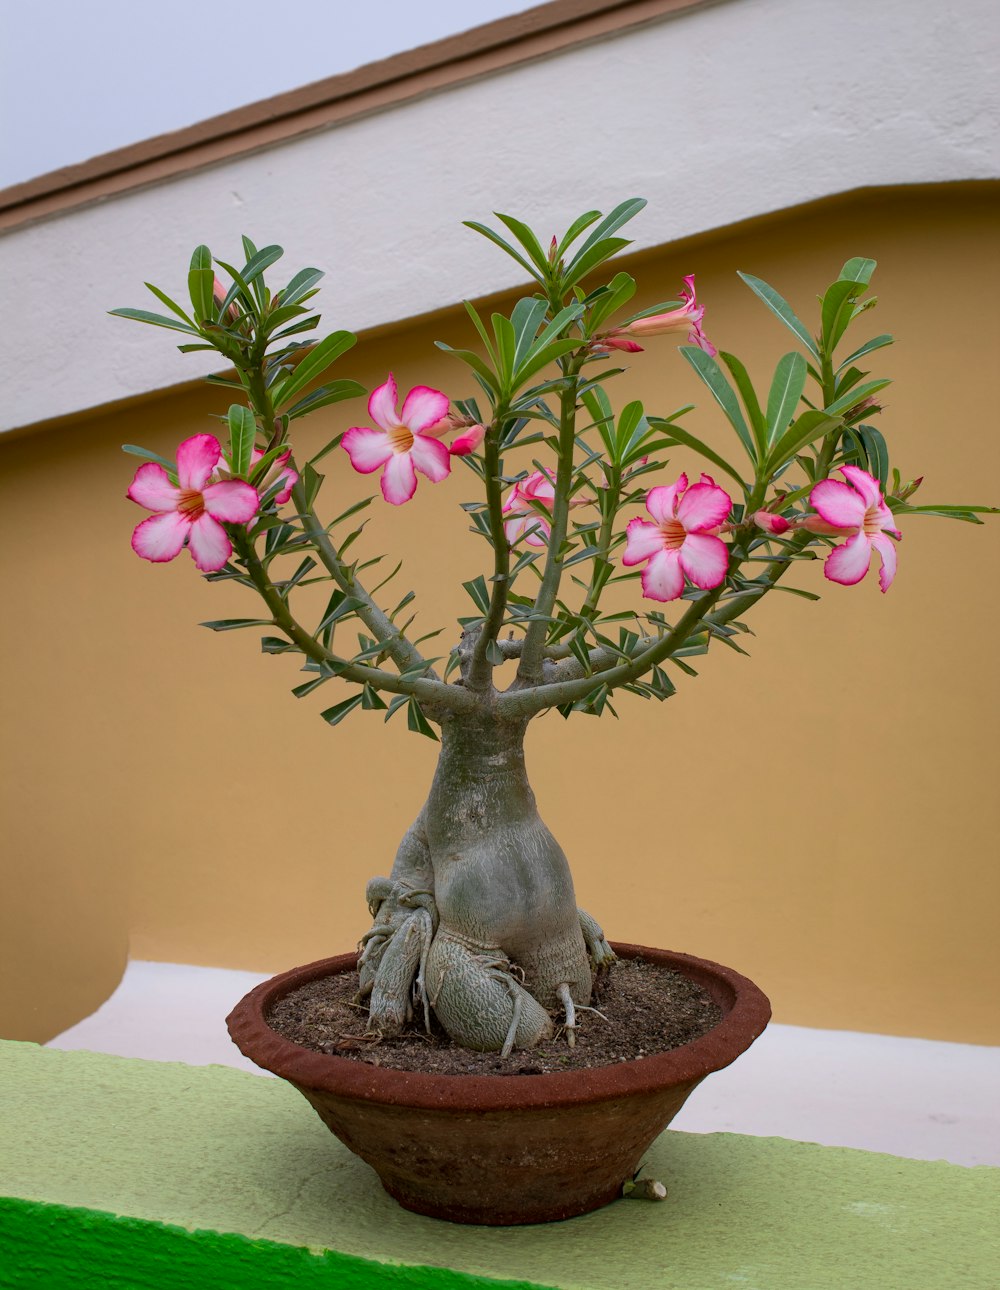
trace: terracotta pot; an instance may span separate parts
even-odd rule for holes
[[[613,944],[620,958],[641,957],[679,972],[706,988],[723,1012],[722,1021],[706,1035],[673,1051],[583,1071],[531,1076],[443,1076],[399,1071],[312,1051],[288,1041],[269,1027],[265,1019],[277,1000],[314,979],[354,969],[356,954],[344,955],[296,968],[259,985],[238,1004],[226,1021],[239,1050],[258,1065],[288,1080],[306,1097],[332,1132],[376,1171],[386,1191],[410,1211],[463,1223],[508,1225],[560,1220],[601,1207],[620,1195],[623,1182],[633,1176],[644,1153],[705,1075],[729,1065],[760,1035],[770,1017],[770,1002],[752,982],[727,967],[682,954],[624,944]]]

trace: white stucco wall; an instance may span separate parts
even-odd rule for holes
[[[183,298],[189,251],[202,240],[224,259],[237,258],[240,234],[285,245],[289,273],[308,263],[327,269],[324,311],[327,325],[361,329],[422,313],[517,283],[518,268],[459,223],[464,218],[486,219],[495,207],[516,213],[547,235],[590,206],[606,209],[625,196],[646,195],[651,205],[634,224],[637,246],[652,246],[860,186],[994,178],[1000,175],[1000,23],[992,0],[728,0],[218,166],[10,232],[0,238],[0,267],[10,323],[3,348],[6,397],[0,410],[0,428],[20,427],[175,384],[213,369],[201,355],[179,356],[166,333],[104,316],[115,305],[159,308],[141,284],[147,279]]]

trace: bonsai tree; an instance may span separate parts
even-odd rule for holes
[[[469,303],[472,348],[441,346],[464,365],[475,395],[457,400],[420,385],[401,398],[392,376],[370,394],[366,419],[338,434],[307,462],[296,456],[296,423],[320,408],[365,394],[358,382],[326,376],[357,339],[346,330],[304,341],[320,320],[309,308],[322,272],[306,267],[275,291],[264,280],[282,248],[245,243],[240,269],[197,247],[189,271],[190,312],[148,283],[170,314],[116,308],[118,315],[185,333],[181,351],[215,350],[236,375],[209,379],[234,391],[221,436],[199,432],[181,443],[174,463],[146,451],[127,496],[152,513],[133,532],[134,551],[154,563],[175,558],[185,546],[207,579],[235,581],[260,597],[262,616],[206,623],[212,629],[264,628],[263,652],[298,654],[306,676],[295,695],[336,687],[342,696],[321,714],[333,726],[358,709],[390,717],[405,709],[409,729],[442,744],[429,796],[401,842],[388,876],[371,878],[366,893],[372,924],[361,941],[360,980],[373,1031],[394,1032],[415,1015],[429,1027],[431,1013],[461,1046],[507,1054],[551,1036],[555,1013],[572,1044],[578,1015],[614,956],[596,919],[578,908],[568,860],[538,813],[524,764],[524,731],[542,713],[602,715],[625,695],[663,701],[692,669],[687,659],[717,646],[739,650],[749,614],[776,588],[816,600],[816,592],[784,584],[790,573],[821,557],[825,578],[845,586],[861,582],[877,555],[882,592],[894,581],[901,518],[933,514],[976,523],[984,507],[911,504],[920,480],[903,483],[875,420],[886,381],[861,366],[893,338],[846,339],[876,302],[868,293],[875,261],[851,258],[822,296],[815,335],[770,285],[745,273],[742,280],[796,340],[759,392],[737,356],[717,352],[706,336],[692,275],[677,299],[629,315],[636,284],[627,272],[599,272],[628,242],[619,232],[645,205],[632,198],[605,215],[590,210],[547,246],[520,220],[499,214],[504,231],[469,223],[516,261],[533,285],[509,313],[485,318]],[[366,581],[375,564],[353,519],[372,496],[331,519],[318,513],[321,459],[339,446],[357,472],[379,475],[383,504],[402,506],[414,496],[419,476],[439,485],[460,465],[476,496],[461,507],[484,546],[486,568],[465,586],[475,607],[449,652],[428,658],[404,615],[413,594],[382,604]],[[682,427],[687,407],[659,416],[633,400],[616,412],[609,393],[625,355],[670,334],[687,338],[680,351],[705,384],[735,437],[725,456]],[[302,590],[319,581],[331,589],[319,621],[304,622]],[[679,447],[705,462],[700,478],[669,469],[667,454]],[[624,581],[630,607],[606,609],[605,589]]]

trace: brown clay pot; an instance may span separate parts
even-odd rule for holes
[[[306,1097],[335,1136],[376,1170],[385,1190],[407,1209],[430,1216],[471,1224],[510,1225],[559,1220],[600,1208],[620,1195],[623,1182],[635,1174],[643,1154],[705,1076],[730,1064],[760,1035],[770,1017],[770,1002],[752,982],[727,967],[679,953],[615,943],[619,957],[641,957],[680,972],[705,988],[723,1011],[722,1020],[712,1031],[687,1045],[665,1053],[582,1071],[532,1076],[444,1076],[398,1071],[312,1051],[290,1042],[267,1026],[266,1017],[279,998],[315,979],[355,968],[356,954],[343,955],[296,968],[259,985],[237,1005],[226,1021],[233,1041],[256,1064],[288,1080]]]

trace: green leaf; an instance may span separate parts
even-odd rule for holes
[[[373,689],[371,685],[365,684],[362,693],[362,703],[361,705],[364,710],[387,710],[387,704],[381,697],[377,691]]]
[[[294,404],[285,414],[291,419],[295,419],[320,408],[342,401],[367,395],[365,387],[355,380],[344,379],[331,382],[320,387]]]
[[[625,272],[620,272],[615,276],[590,308],[588,323],[591,334],[600,329],[605,320],[624,306],[634,295],[636,288],[635,279]]]
[[[544,281],[536,269],[517,251],[498,234],[487,226],[475,221],[463,221],[464,226],[468,227],[485,237],[503,250],[526,270],[531,277],[539,281]]]
[[[848,356],[838,367],[838,372],[848,367],[858,359],[869,353],[893,343],[893,336],[889,334],[882,334],[867,342]]]
[[[438,741],[438,737],[424,715],[419,703],[416,698],[410,697],[408,704],[407,721],[408,729],[425,736],[436,742]]]
[[[480,356],[472,351],[455,348],[441,341],[436,341],[435,345],[444,352],[448,353],[458,358],[472,368],[483,384],[488,394],[495,396],[499,394],[499,387],[496,376]]]
[[[320,714],[323,719],[331,725],[339,724],[347,715],[361,704],[363,700],[363,694],[358,694],[325,710]]]
[[[485,578],[480,574],[476,579],[462,584],[464,588],[484,615],[488,613],[490,604],[490,597]]]
[[[578,250],[569,267],[571,270],[597,244],[603,239],[606,239],[638,214],[648,204],[644,198],[630,198],[622,202],[601,220]]]
[[[282,307],[296,304],[305,296],[310,293],[321,278],[325,276],[324,271],[316,268],[309,267],[301,270],[295,274],[286,287],[280,293],[280,299]]]
[[[707,387],[723,411],[738,435],[752,461],[757,460],[754,442],[741,412],[736,396],[715,359],[697,346],[685,345],[679,350]]]
[[[317,472],[311,463],[307,463],[303,469],[302,480],[305,499],[307,509],[311,509],[325,476]]]
[[[274,393],[274,405],[276,409],[287,403],[293,396],[302,390],[356,343],[357,337],[350,332],[341,330],[333,333],[319,342]]]
[[[193,253],[190,264],[188,279],[188,287],[195,317],[199,322],[213,321],[215,317],[215,309],[213,297],[214,273],[211,251],[204,245],[199,245]]]
[[[518,300],[510,316],[515,338],[515,348],[512,367],[515,372],[520,368],[531,349],[547,310],[547,301],[535,297],[528,297]]]
[[[564,290],[570,288],[619,251],[631,245],[631,240],[622,238],[606,238],[596,242],[576,257],[566,272],[562,285]]]
[[[834,415],[851,408],[885,387],[892,382],[889,378],[885,378],[868,382],[852,389],[829,405],[825,410],[828,415]]]
[[[124,452],[158,463],[165,469],[173,484],[177,485],[177,468],[175,463],[149,450],[133,445],[121,445]]]
[[[666,435],[675,443],[689,448],[715,464],[737,482],[744,490],[749,491],[748,486],[735,468],[724,458],[699,439],[681,427],[673,423],[668,423],[659,418],[651,417],[650,422],[658,431]]]
[[[831,356],[854,315],[856,298],[864,289],[864,283],[843,279],[839,279],[827,289],[822,299],[821,312],[823,347],[827,355]]]
[[[867,460],[866,464],[869,473],[879,481],[880,488],[885,493],[889,470],[889,457],[888,448],[884,437],[876,427],[864,425],[858,425],[853,432],[862,442]]]
[[[283,248],[277,245],[270,245],[254,253],[248,260],[242,271],[241,277],[248,285],[252,285],[265,269],[282,257],[284,253]]]
[[[261,638],[261,652],[267,654],[275,654],[287,652],[301,652],[292,642],[284,638],[266,636]]]
[[[782,357],[777,365],[769,394],[767,411],[768,449],[782,436],[794,417],[804,390],[807,374],[807,365],[804,356],[798,351],[792,351]]]
[[[218,632],[222,632],[241,629],[246,627],[273,626],[272,619],[260,619],[238,618],[208,621],[198,624],[208,629]]]
[[[842,424],[841,418],[830,415],[826,412],[813,409],[809,409],[798,418],[771,449],[765,467],[766,473],[773,475],[777,470],[805,447]]]
[[[840,280],[845,280],[868,285],[878,262],[873,259],[862,257],[851,258],[846,262],[839,276]]]
[[[244,405],[233,404],[229,407],[227,417],[230,435],[229,460],[232,475],[245,479],[249,473],[251,456],[255,444],[256,430],[256,422],[253,412]]]
[[[719,357],[724,361],[737,386],[749,419],[759,457],[763,457],[766,451],[767,435],[766,422],[750,378],[743,364],[735,355],[720,350]]]
[[[190,335],[200,335],[198,329],[166,316],[143,310],[122,307],[108,311],[110,315],[116,316],[186,333]]]
[[[194,322],[187,313],[174,301],[161,290],[151,283],[147,282],[143,285],[175,314],[194,329]]]
[[[537,267],[541,272],[543,276],[547,275],[549,267],[547,257],[534,233],[527,225],[513,217],[499,212],[493,212],[496,216],[514,235]]]
[[[777,291],[764,281],[751,275],[738,271],[738,275],[754,292],[786,327],[790,329],[816,359],[820,360],[820,354],[815,342],[804,325],[794,312],[791,307]]]

